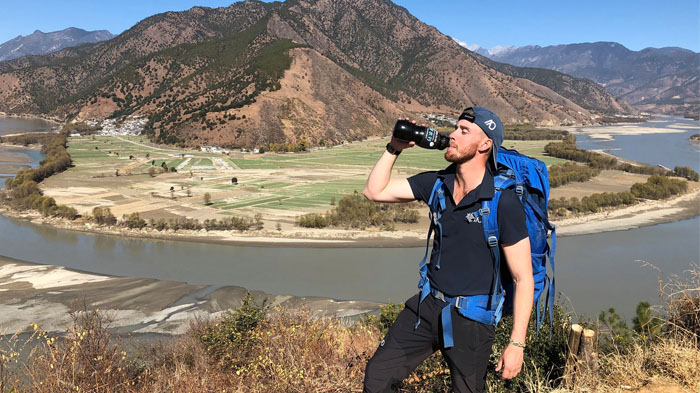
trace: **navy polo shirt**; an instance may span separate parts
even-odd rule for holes
[[[435,269],[439,247],[440,236],[435,236],[431,256],[431,262],[428,266],[428,275],[432,287],[437,289],[449,296],[461,296],[490,294],[493,283],[493,260],[480,222],[469,222],[466,218],[467,214],[479,211],[482,200],[492,198],[495,192],[493,175],[488,167],[481,184],[464,196],[456,207],[453,199],[456,165],[452,164],[444,170],[425,172],[407,178],[416,199],[427,203],[437,177],[441,178],[444,184],[446,209],[442,214],[441,223],[443,232],[442,237],[442,255],[440,259],[440,270]],[[511,244],[528,237],[524,208],[516,194],[511,190],[504,190],[499,201],[497,222],[499,230],[500,244]],[[505,258],[501,256],[502,268],[507,271]]]

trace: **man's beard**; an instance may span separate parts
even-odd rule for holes
[[[466,150],[462,151],[458,149],[451,150],[448,148],[444,155],[445,160],[449,162],[461,164],[467,162],[475,157],[477,150],[476,144],[466,148]]]

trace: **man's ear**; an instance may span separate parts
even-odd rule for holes
[[[478,150],[481,153],[488,153],[490,150],[493,144],[493,141],[489,138],[485,138],[485,140],[479,145]]]

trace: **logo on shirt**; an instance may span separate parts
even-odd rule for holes
[[[471,212],[473,213],[468,213],[465,218],[468,223],[482,223],[481,216],[476,214],[478,212]]]

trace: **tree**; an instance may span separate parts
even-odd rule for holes
[[[206,192],[203,197],[204,203],[206,205],[210,205],[211,203],[211,197],[210,193]]]
[[[150,168],[149,166],[148,174],[151,176],[149,177],[154,177],[155,175],[156,169],[152,166]]]

